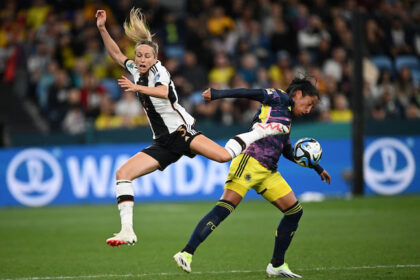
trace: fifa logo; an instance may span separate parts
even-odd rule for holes
[[[415,175],[416,165],[413,154],[405,143],[397,139],[391,138],[382,138],[371,143],[367,148],[364,154],[365,177],[365,181],[370,188],[379,194],[392,195],[400,193],[406,189],[411,183]]]
[[[63,177],[61,168],[55,157],[45,150],[32,148],[24,150],[16,155],[9,164],[7,171],[7,185],[11,193],[15,199],[24,205],[29,206],[37,207],[46,205],[56,198],[61,188]]]

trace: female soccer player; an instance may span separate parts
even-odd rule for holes
[[[148,118],[153,134],[154,141],[152,145],[133,156],[116,171],[116,195],[122,224],[120,232],[106,241],[110,246],[119,246],[123,244],[133,244],[138,240],[133,230],[133,216],[134,194],[132,186],[132,180],[157,170],[163,170],[170,164],[177,161],[183,154],[193,158],[197,153],[217,162],[226,162],[240,154],[249,144],[266,136],[288,133],[289,127],[279,123],[275,126],[259,126],[249,132],[241,134],[229,140],[224,148],[220,146],[194,129],[195,120],[178,102],[178,97],[169,73],[157,58],[158,52],[158,45],[152,41],[152,36],[145,24],[144,18],[139,9],[131,9],[129,22],[124,23],[125,34],[136,43],[134,61],[127,58],[121,51],[109,34],[105,26],[106,20],[106,14],[104,10],[98,10],[96,14],[98,28],[107,50],[111,57],[119,64],[127,69],[133,76],[135,83],[123,76],[118,82],[125,92],[135,92],[143,106]]]
[[[289,134],[285,135],[271,136],[252,143],[243,153],[232,161],[222,197],[213,209],[198,223],[187,244],[183,250],[174,255],[174,260],[185,272],[191,272],[192,256],[197,248],[207,237],[236,207],[241,201],[245,194],[252,188],[285,214],[277,228],[273,256],[266,269],[268,276],[279,276],[295,278],[301,278],[292,272],[284,261],[286,251],[290,244],[302,215],[302,207],[296,198],[291,188],[277,170],[277,163],[281,155],[294,162]],[[299,116],[309,113],[318,102],[319,94],[316,88],[306,79],[295,78],[285,92],[277,89],[241,89],[221,90],[207,89],[203,94],[204,99],[209,100],[232,97],[239,98],[243,97],[252,99],[262,102],[259,112],[255,115],[254,126],[272,122],[280,122],[287,126],[291,125],[292,115]],[[311,167],[317,171],[323,181],[330,183],[330,175],[319,165]]]

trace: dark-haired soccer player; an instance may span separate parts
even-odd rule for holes
[[[285,135],[270,136],[253,143],[239,156],[232,161],[222,197],[213,209],[198,223],[187,244],[183,250],[174,255],[174,260],[185,272],[191,272],[192,256],[197,248],[218,225],[231,213],[240,202],[248,190],[252,188],[285,214],[279,225],[276,232],[274,250],[272,258],[266,269],[268,276],[299,278],[302,277],[292,272],[284,261],[286,251],[292,240],[303,212],[302,207],[295,197],[294,193],[288,184],[277,170],[277,163],[281,155],[294,162],[289,134]],[[220,90],[208,89],[202,94],[204,99],[209,100],[234,97],[239,98],[243,97],[260,101],[262,104],[254,119],[253,126],[266,124],[271,122],[280,123],[290,127],[292,115],[298,116],[308,114],[317,103],[319,99],[319,93],[312,83],[305,78],[295,78],[285,91],[277,89],[242,89]],[[320,165],[310,166],[317,171],[323,181],[330,183],[330,175]]]

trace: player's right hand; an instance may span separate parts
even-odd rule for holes
[[[106,18],[106,14],[105,10],[97,10],[96,14],[97,22],[97,26],[98,28],[103,27],[105,26]]]
[[[211,89],[209,88],[205,90],[202,94],[203,99],[207,100],[211,100]]]

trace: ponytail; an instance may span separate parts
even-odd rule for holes
[[[144,44],[148,45],[152,48],[154,52],[154,56],[157,57],[158,51],[158,45],[152,41],[152,35],[149,29],[146,24],[145,18],[140,9],[138,8],[132,8],[129,17],[129,21],[124,23],[123,28],[124,26],[125,33],[130,39],[136,43],[136,49],[140,45]]]

